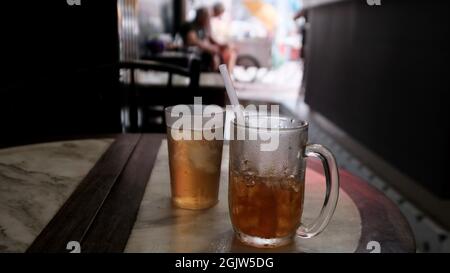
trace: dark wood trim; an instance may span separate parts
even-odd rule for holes
[[[415,241],[409,224],[396,205],[381,192],[371,186],[359,178],[345,170],[340,169],[339,173],[340,177],[340,187],[349,195],[356,205],[360,213],[362,226],[360,242],[355,252],[371,252],[365,248],[368,242],[373,241],[379,242],[381,246],[381,252],[385,253],[402,252],[407,252],[411,253],[416,251]],[[323,169],[320,161],[314,160],[308,160],[308,167],[323,174]]]
[[[134,152],[96,217],[88,232],[81,243],[82,252],[95,252],[99,253],[112,252],[123,252],[135,222],[139,208],[157,156],[161,142],[164,137],[164,134],[146,134],[141,137]]]
[[[129,134],[127,135],[120,135],[102,156],[65,203],[38,236],[26,252],[66,252],[66,246],[69,241],[75,241],[82,242],[85,235],[117,180],[122,172],[141,136]]]

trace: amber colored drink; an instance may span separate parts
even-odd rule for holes
[[[218,196],[221,164],[223,140],[207,140],[203,138],[200,140],[174,140],[170,132],[169,127],[167,133],[168,140],[169,160],[171,183],[172,201],[175,206],[188,209],[204,209],[214,206],[218,201]],[[201,131],[192,131],[193,134],[201,133]]]
[[[229,193],[229,203],[231,218],[234,228],[247,235],[263,238],[280,238],[293,235],[299,226],[303,207],[304,189],[304,181],[294,177],[263,177],[255,175],[242,174],[232,171],[230,172]]]

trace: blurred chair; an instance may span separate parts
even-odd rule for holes
[[[225,101],[224,90],[220,88],[204,88],[199,85],[200,72],[198,59],[193,58],[190,62],[187,68],[169,64],[153,61],[144,61],[146,60],[120,62],[119,67],[124,79],[122,84],[124,92],[124,108],[127,114],[122,115],[126,117],[123,123],[123,132],[165,132],[165,125],[164,108],[171,105],[182,104],[194,104],[194,97],[202,97],[202,104],[216,104],[221,106],[225,106]],[[165,85],[147,85],[140,82],[137,78],[137,71],[151,71],[164,72],[168,74],[168,79]],[[187,86],[173,85],[173,75],[183,76],[189,78],[189,83]]]
[[[200,61],[199,55],[195,52],[188,51],[180,49],[176,49],[168,50],[167,49],[161,52],[155,53],[148,50],[144,52],[141,57],[142,60],[154,61],[166,64],[170,64],[189,69],[192,63],[192,62],[196,62]]]

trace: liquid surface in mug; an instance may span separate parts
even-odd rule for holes
[[[229,194],[231,219],[234,227],[239,231],[247,235],[268,239],[273,238],[279,238],[295,234],[296,229],[299,227],[300,223],[303,206],[304,190],[304,181],[293,176],[289,177],[263,177],[255,175],[242,174],[232,171],[230,173]]]
[[[214,205],[218,202],[218,196],[221,164],[223,140],[207,140],[203,138],[200,140],[175,140],[171,134],[170,127],[167,132],[169,155],[169,160],[171,183],[172,200],[175,205],[182,208],[193,209],[201,209],[210,207]],[[193,135],[197,133],[201,134],[201,131],[192,131]]]

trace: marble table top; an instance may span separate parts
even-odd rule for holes
[[[25,252],[52,219],[69,198],[86,176],[99,166],[110,166],[105,163],[99,165],[98,159],[104,154],[109,154],[112,160],[123,153],[127,143],[137,137],[132,135],[121,135],[119,144],[112,139],[93,139],[47,143],[10,148],[0,150],[0,252]],[[142,202],[138,195],[132,213],[137,213],[137,218],[124,216],[110,210],[102,219],[102,223],[115,223],[125,218],[128,226],[122,242],[117,243],[118,251],[133,252],[249,252],[268,251],[244,246],[234,238],[228,212],[227,194],[228,164],[228,147],[224,145],[219,203],[211,209],[200,211],[183,210],[172,207],[170,199],[170,180],[168,164],[167,142],[153,134],[149,134],[145,137],[141,137],[140,145],[150,152],[146,153],[141,149],[132,156],[153,167],[145,176],[141,176],[143,183],[139,191],[143,196]],[[382,243],[382,252],[414,252],[414,239],[405,219],[391,201],[363,181],[344,170],[340,172],[341,180],[340,198],[335,214],[326,230],[313,239],[297,239],[291,245],[271,250],[285,252],[368,252],[366,245],[374,240]],[[319,163],[308,161],[308,169],[306,173],[305,202],[302,221],[308,223],[318,214],[324,198],[324,180]],[[103,239],[94,241],[100,245],[92,250],[103,248]],[[127,180],[120,180],[122,187]],[[125,189],[125,196],[132,194]],[[124,233],[116,227],[115,231]],[[116,147],[112,153],[110,147]],[[150,159],[146,154],[153,154]],[[53,238],[50,233],[49,241]]]
[[[100,157],[113,141],[113,139],[99,139],[97,140],[82,140],[47,143],[23,146],[0,150],[0,252],[24,252],[60,208]]]
[[[228,190],[228,145],[224,145],[220,185],[219,202],[216,206],[207,210],[196,211],[174,208],[171,203],[170,196],[170,177],[168,163],[167,141],[164,140],[160,147],[159,153],[143,198],[135,224],[124,252],[256,252],[260,251],[285,252],[354,252],[358,245],[361,233],[361,220],[358,209],[350,197],[341,189],[340,194],[340,199],[333,218],[324,232],[311,239],[296,238],[294,244],[274,249],[264,250],[245,246],[234,238],[231,223],[229,219],[227,194]],[[302,220],[307,223],[311,221],[317,216],[322,205],[325,191],[324,176],[313,170],[307,169],[306,176],[305,205]]]

